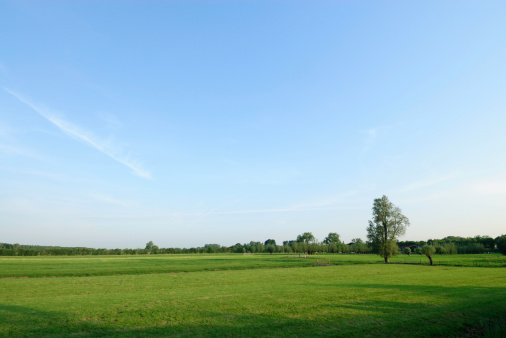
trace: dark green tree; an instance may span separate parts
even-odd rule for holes
[[[298,235],[296,241],[300,244],[299,248],[303,247],[302,251],[306,251],[308,254],[312,254],[316,252],[316,248],[315,244],[317,244],[317,241],[311,232],[306,232],[301,235]]]
[[[275,246],[272,244],[268,244],[267,246],[266,244],[265,250],[272,255],[276,250]]]
[[[326,244],[335,243],[340,243],[340,238],[339,234],[335,233],[329,233],[328,236],[322,241]]]
[[[504,255],[506,255],[506,235],[503,235],[496,238],[495,239],[495,244],[500,252]]]
[[[380,198],[375,199],[372,207],[373,220],[369,220],[369,225],[367,229],[368,234],[367,237],[376,252],[385,259],[385,263],[389,263],[389,258],[397,253],[398,249],[397,242],[397,238],[405,234],[406,227],[410,225],[408,218],[402,214],[401,209],[397,207],[388,200],[387,196],[384,195]]]
[[[433,263],[432,256],[436,253],[436,249],[434,246],[430,245],[424,245],[421,249],[422,253],[428,257],[430,262],[431,267],[432,266],[434,265]]]
[[[151,241],[149,241],[146,245],[145,249],[149,251],[151,251],[154,245],[155,244]]]
[[[352,243],[351,248],[352,251],[356,253],[364,253],[368,251],[368,248],[366,244],[359,238],[355,238],[350,242]]]

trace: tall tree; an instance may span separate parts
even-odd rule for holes
[[[317,244],[317,240],[311,232],[306,232],[301,235],[298,235],[296,241],[300,244],[299,248],[303,247],[302,251],[306,251],[310,255],[316,252],[315,244]]]
[[[307,244],[315,242],[316,240],[312,233],[310,232],[306,232],[301,235],[298,235],[296,241],[300,243],[305,243]]]
[[[410,225],[409,219],[401,213],[401,209],[397,207],[389,201],[388,197],[384,195],[380,198],[375,199],[372,207],[373,220],[369,220],[369,225],[367,229],[368,234],[367,236],[369,241],[378,254],[385,259],[385,263],[389,263],[389,258],[397,253],[398,249],[396,241],[398,237],[404,235],[406,227]]]
[[[326,244],[335,243],[340,243],[340,238],[339,234],[335,233],[329,233],[327,237],[325,238],[323,242]]]
[[[150,240],[147,244],[146,242],[146,245],[145,249],[151,251],[154,245],[155,244],[151,241]]]

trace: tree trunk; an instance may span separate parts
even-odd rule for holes
[[[433,266],[433,264],[434,266],[433,261],[431,256],[428,256],[428,257],[430,261],[430,265]]]
[[[385,258],[385,263],[388,264],[389,262],[389,257],[385,257],[384,260]]]

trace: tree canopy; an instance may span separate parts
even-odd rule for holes
[[[329,233],[328,236],[322,241],[326,244],[335,243],[340,243],[340,238],[339,234],[335,233]]]
[[[495,240],[495,242],[499,251],[504,255],[506,255],[506,235],[504,235],[497,237]]]
[[[405,234],[406,227],[410,225],[409,219],[403,215],[400,208],[399,208],[389,201],[388,197],[384,195],[380,198],[374,200],[372,211],[373,219],[369,221],[369,225],[367,229],[368,234],[367,237],[374,250],[385,259],[385,263],[389,263],[389,258],[397,253],[398,249],[396,241],[401,236]]]
[[[436,248],[431,245],[424,245],[421,250],[423,254],[424,254],[429,258],[430,264],[430,265],[434,265],[433,262],[432,256],[436,253]]]
[[[316,240],[314,236],[311,232],[306,232],[301,235],[298,235],[296,241],[300,243],[310,244],[311,243],[315,242]]]

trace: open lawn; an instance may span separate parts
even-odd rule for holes
[[[144,274],[174,272],[190,272],[210,270],[232,270],[266,268],[301,267],[316,265],[317,260],[321,263],[328,264],[329,260],[332,265],[365,264],[375,264],[383,262],[382,258],[377,255],[340,254],[316,255],[308,256],[308,258],[299,258],[299,255],[276,254],[272,255],[268,254],[242,255],[238,254],[192,254],[188,255],[170,255],[96,256],[64,256],[22,257],[0,257],[0,277],[90,276],[126,274]],[[479,254],[475,255],[437,255],[433,257],[436,265],[461,266],[506,267],[506,257],[498,254]],[[391,258],[391,263],[428,264],[429,260],[425,256],[415,255],[399,255]]]
[[[280,255],[194,255],[186,257],[170,256],[124,257],[32,258],[0,259],[0,268],[4,274],[5,262],[16,262],[26,270],[29,265],[37,271],[33,275],[52,270],[47,276],[64,276],[56,278],[0,278],[0,335],[43,336],[112,336],[174,335],[179,336],[329,336],[465,336],[482,335],[488,332],[495,336],[501,336],[506,328],[506,268],[427,266],[404,264],[353,264],[281,268],[298,264],[314,263],[312,259],[286,258]],[[90,274],[107,274],[107,264],[121,263],[107,275],[79,277],[79,267]],[[357,256],[366,263],[379,261],[379,257],[371,255]],[[186,266],[190,273],[160,273],[162,269],[161,265],[165,265],[166,271],[180,271]],[[131,262],[133,274],[129,274],[126,268]],[[138,273],[142,262],[148,267]],[[45,268],[37,270],[37,262]]]

